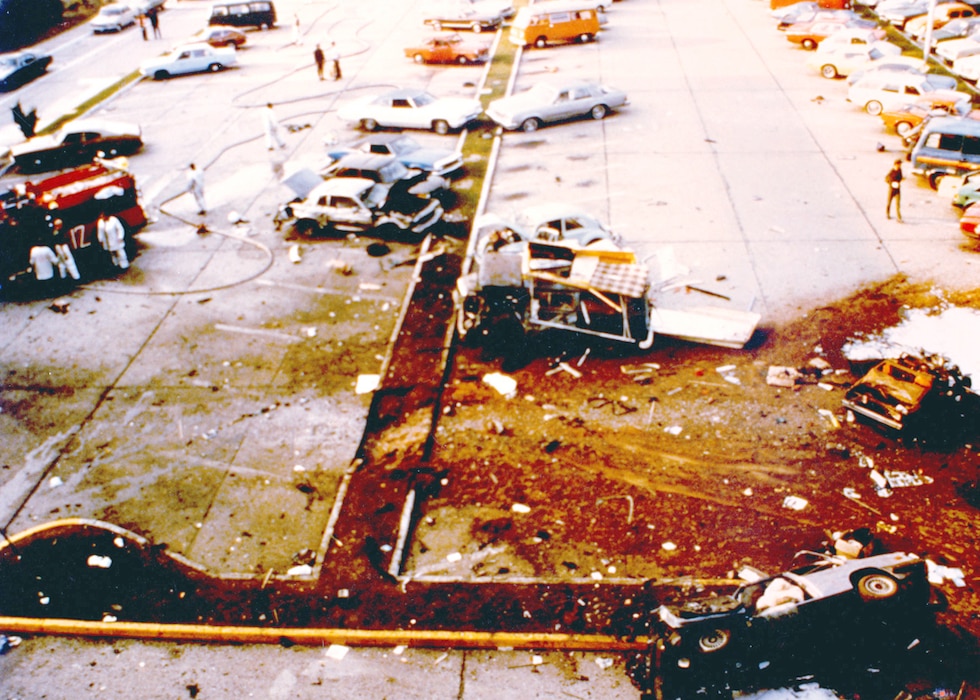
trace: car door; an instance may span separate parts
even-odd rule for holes
[[[444,38],[437,38],[432,41],[430,52],[429,60],[433,62],[445,63],[452,61],[452,48],[450,43]]]
[[[94,153],[89,153],[92,135],[86,132],[73,132],[65,135],[60,149],[60,153],[51,159],[58,162],[67,163],[75,163],[82,162],[91,158]]]
[[[347,196],[331,195],[326,208],[328,219],[341,225],[354,225],[358,227],[368,228],[373,225],[373,214],[361,202],[352,197]]]

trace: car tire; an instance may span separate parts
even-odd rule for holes
[[[900,136],[904,137],[910,132],[912,128],[912,124],[906,121],[899,121],[895,126],[896,133]]]
[[[157,70],[153,76],[154,80],[164,80],[169,78],[170,74],[165,70]]]
[[[536,132],[540,126],[540,120],[534,117],[531,117],[524,120],[521,125],[520,129],[526,133]]]
[[[587,43],[593,40],[593,36],[588,33],[584,33],[579,35],[578,39],[580,43]]]
[[[415,53],[413,57],[414,62],[421,65],[425,63],[425,60],[423,55],[419,53]]]
[[[534,46],[539,49],[547,47],[547,42],[546,38],[542,36],[537,38],[534,43]]]
[[[891,576],[882,572],[877,573],[872,573],[862,576],[858,581],[856,587],[858,593],[863,601],[870,601],[885,600],[894,597],[899,591],[899,584],[897,580]]]
[[[882,104],[876,100],[872,100],[865,104],[865,109],[866,113],[872,116],[876,116],[880,115],[883,110]]]
[[[608,109],[605,105],[597,104],[591,109],[590,114],[593,120],[602,120],[608,113]]]
[[[457,63],[460,65],[467,65],[470,61],[468,57],[462,55],[457,57]]]
[[[706,654],[718,652],[727,646],[731,638],[731,632],[725,629],[715,629],[701,635],[698,640],[698,645],[701,651]]]
[[[432,129],[436,134],[443,135],[448,134],[449,130],[449,124],[444,120],[435,120],[432,124]]]
[[[471,30],[475,33],[477,34],[481,33],[483,28],[479,22],[474,22],[471,26]]]
[[[305,237],[309,237],[317,234],[320,230],[320,226],[315,220],[309,219],[299,219],[293,225],[294,231],[299,235]]]
[[[442,30],[442,26],[441,22],[437,21],[435,21],[431,23],[433,30],[438,32]]]
[[[934,171],[929,173],[928,177],[928,181],[931,188],[935,190],[938,190],[941,180],[945,177],[946,173],[938,171]]]
[[[835,66],[831,64],[828,64],[821,67],[820,72],[823,77],[827,79],[836,79],[839,74]]]
[[[219,63],[213,63],[209,65],[208,70],[213,73],[221,71],[223,69],[223,65]]]
[[[361,128],[366,131],[372,132],[377,130],[379,125],[375,119],[370,118],[366,118],[361,120]]]
[[[817,46],[817,42],[811,38],[804,38],[801,43],[804,49],[810,51],[815,50]]]

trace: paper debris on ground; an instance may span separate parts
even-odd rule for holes
[[[785,498],[782,504],[783,507],[789,509],[799,511],[803,510],[808,504],[808,500],[793,495],[785,497]]]
[[[516,393],[517,385],[516,380],[509,376],[498,372],[485,374],[482,381],[493,388],[501,395],[507,397],[511,396]]]
[[[359,375],[356,382],[355,391],[356,394],[364,394],[373,392],[379,387],[381,378],[379,374],[369,374],[365,375]]]
[[[336,660],[341,660],[346,656],[350,649],[346,646],[338,644],[331,644],[324,653],[326,657]]]

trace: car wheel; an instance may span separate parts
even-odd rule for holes
[[[593,107],[590,112],[591,116],[594,120],[601,120],[607,115],[608,111],[605,105],[599,104]]]
[[[376,120],[371,118],[361,119],[361,128],[366,131],[374,131],[378,129],[378,124]]]
[[[578,38],[581,44],[582,43],[586,43],[590,42],[593,38],[591,34],[587,33],[582,33]]]
[[[435,31],[440,31],[442,30],[442,26],[441,22],[437,21],[433,21],[431,25]]]
[[[545,37],[538,37],[534,43],[535,47],[540,48],[546,48],[547,44],[547,41]]]
[[[928,180],[929,184],[932,189],[937,190],[939,186],[941,181],[945,175],[945,173],[937,171],[932,171],[928,176]]]
[[[317,222],[311,219],[302,219],[295,222],[293,226],[295,232],[299,235],[306,237],[312,236],[319,232],[320,227]]]
[[[521,129],[526,133],[530,133],[536,131],[540,126],[540,121],[536,118],[532,117],[524,120],[521,125]]]
[[[449,131],[449,124],[444,120],[435,120],[432,125],[433,131],[438,134],[443,135],[447,134]]]
[[[899,590],[899,585],[897,580],[890,576],[884,573],[874,573],[863,576],[857,583],[857,590],[862,599],[867,601],[888,599],[896,595]]]
[[[159,70],[154,73],[154,80],[163,80],[169,78],[170,76],[168,72],[164,70]]]
[[[468,57],[462,55],[457,57],[457,63],[460,65],[465,65],[469,63],[469,61]]]
[[[209,65],[208,70],[211,72],[217,72],[221,70],[222,70],[223,66],[219,63],[214,63]]]
[[[834,79],[838,77],[838,73],[835,66],[828,64],[821,67],[820,71],[822,76],[827,79]]]
[[[479,22],[476,22],[472,23],[471,28],[474,33],[481,33],[482,31],[482,27],[480,23]]]
[[[897,134],[904,137],[909,133],[913,126],[908,122],[902,121],[895,124],[895,128]]]
[[[868,102],[865,106],[865,110],[869,115],[876,116],[880,115],[883,109],[881,103],[875,100],[873,100]]]
[[[413,57],[414,62],[420,65],[425,63],[425,60],[423,55],[419,53],[416,53]]]
[[[802,42],[802,47],[806,50],[815,50],[817,46],[817,42],[811,38],[805,38]]]
[[[720,629],[716,629],[701,635],[698,641],[699,647],[703,653],[713,653],[719,651],[727,646],[731,637],[729,630]]]

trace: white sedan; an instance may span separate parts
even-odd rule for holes
[[[629,100],[623,91],[594,83],[573,80],[562,84],[538,83],[525,92],[492,101],[487,108],[487,115],[495,122],[506,129],[521,129],[526,132],[534,131],[544,123],[586,116],[601,120],[611,111],[627,105]]]
[[[118,32],[127,27],[135,24],[136,20],[136,13],[130,6],[120,3],[112,3],[102,7],[98,13],[90,22],[90,26],[94,33],[114,32]]]
[[[897,56],[901,54],[901,48],[891,43],[882,41],[869,44],[838,44],[826,45],[825,41],[819,45],[817,50],[808,56],[806,62],[808,66],[820,72],[823,77],[833,79],[842,76],[849,76],[855,71],[867,68],[870,63],[884,58]]]
[[[379,95],[366,97],[348,104],[338,110],[338,117],[367,131],[373,131],[381,127],[421,129],[430,129],[439,134],[446,134],[451,129],[459,129],[477,118],[482,112],[482,105],[478,99],[448,97],[438,98],[421,89],[406,88],[393,90]]]
[[[168,78],[172,76],[205,71],[216,72],[236,64],[236,53],[234,48],[216,48],[204,43],[199,43],[177,47],[165,55],[142,63],[140,69],[142,75],[159,80]]]

